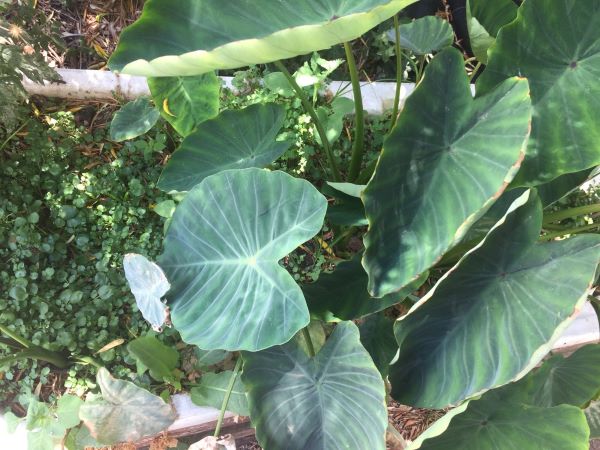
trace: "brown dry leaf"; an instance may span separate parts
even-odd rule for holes
[[[177,447],[178,441],[176,438],[170,437],[165,433],[164,433],[159,436],[155,438],[149,446],[149,450],[164,450]]]
[[[97,354],[102,353],[118,346],[122,345],[125,341],[125,339],[120,338],[114,340],[107,344],[97,351],[94,353]]]

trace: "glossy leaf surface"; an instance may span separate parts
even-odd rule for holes
[[[559,354],[545,361],[543,365],[528,377],[531,379],[530,388],[531,404],[548,407],[564,404],[569,404],[583,408],[592,400],[598,398],[600,391],[600,344],[591,344],[580,348],[574,353],[566,358]]]
[[[454,39],[454,35],[452,27],[448,21],[436,16],[425,16],[412,22],[400,25],[400,45],[402,49],[409,50],[417,55],[424,55],[438,51],[451,45]],[[387,35],[392,42],[395,42],[395,30],[390,30]]]
[[[387,414],[383,381],[367,352],[360,343],[358,327],[349,321],[338,325],[324,346],[314,359],[309,358],[303,350],[293,343],[271,348],[257,353],[244,353],[244,370],[242,378],[247,390],[252,422],[256,428],[257,439],[264,448],[294,450],[304,449],[321,450],[337,448],[385,450],[385,433],[387,426]]]
[[[477,90],[481,93],[488,92],[507,77],[518,75],[529,80],[534,111],[531,137],[523,166],[514,182],[529,186],[547,182],[566,173],[577,172],[600,164],[600,129],[597,125],[597,119],[600,114],[600,85],[597,81],[600,76],[600,35],[597,31],[600,27],[600,0],[581,1],[565,0],[534,0],[524,2],[520,8],[518,18],[499,32],[496,44],[489,52],[489,64],[477,83]]]
[[[253,105],[241,110],[228,110],[211,120],[204,122],[190,135],[184,141],[171,157],[160,177],[158,187],[165,191],[188,191],[208,176],[229,169],[242,169],[252,167],[263,167],[273,162],[289,148],[291,141],[276,141],[276,137],[282,127],[285,117],[285,108],[279,105],[267,104],[265,105]]]
[[[150,323],[153,329],[159,331],[167,319],[168,315],[166,306],[160,299],[170,290],[170,284],[161,268],[155,263],[150,261],[142,255],[136,254],[126,254],[123,261],[124,271],[132,293],[136,299],[136,303],[145,320]]]
[[[541,367],[533,371],[520,380],[484,394],[480,400],[470,401],[451,411],[431,426],[410,448],[432,449],[453,448],[482,449],[506,449],[523,448],[559,450],[564,448],[577,450],[586,448],[588,430],[578,406],[589,401],[600,383],[598,359],[598,345],[590,345],[582,348],[568,358],[557,355],[544,362]]]
[[[154,395],[130,382],[113,378],[106,369],[100,368],[97,375],[97,381],[102,393],[102,398],[86,402],[80,407],[79,416],[90,430],[93,437],[103,444],[109,445],[121,442],[128,442],[135,441],[145,436],[157,434],[169,427],[175,421],[175,415],[170,406],[159,397]]]
[[[135,138],[144,134],[150,130],[156,123],[160,116],[159,111],[153,107],[147,98],[142,97],[124,105],[120,110],[115,113],[110,125],[110,138],[114,141],[119,142]]]
[[[508,79],[488,95],[473,100],[461,53],[454,49],[447,49],[436,56],[427,68],[424,79],[408,99],[395,128],[386,140],[374,175],[362,195],[370,228],[365,237],[366,248],[363,263],[369,275],[369,291],[377,297],[399,290],[436,263],[445,252],[462,238],[470,225],[482,215],[501,194],[513,177],[521,161],[529,129],[531,109],[527,81],[514,78]]]
[[[593,170],[587,169],[579,172],[565,174],[558,177],[547,183],[537,186],[536,188],[545,207],[552,204],[564,197],[582,185],[590,176]]]
[[[468,0],[467,11],[467,22],[469,34],[469,40],[474,54],[480,62],[487,65],[487,51],[495,41],[500,28],[512,22],[517,16],[518,6],[511,0]]]
[[[417,289],[427,280],[427,272],[398,292],[386,295],[382,298],[372,298],[367,291],[368,277],[361,264],[359,254],[351,260],[338,263],[334,271],[330,273],[323,272],[315,283],[302,285],[303,291],[312,317],[328,322],[352,320],[384,310],[395,304],[402,302],[408,295]]]
[[[170,0],[149,0],[146,4],[139,20],[122,32],[119,45],[109,62],[110,69],[131,74],[149,76],[161,76],[196,75],[219,69],[229,69],[281,60],[323,49],[357,38],[416,0],[330,0],[326,2],[316,2],[312,0],[257,0],[250,2],[246,0],[179,0],[176,9]]]
[[[209,406],[220,409],[229,385],[233,371],[225,371],[218,373],[206,373],[202,375],[199,386],[192,388],[190,393],[192,401],[197,405],[202,406]],[[249,415],[248,407],[244,385],[243,385],[239,376],[237,376],[231,394],[228,404],[227,410],[239,415],[245,416]]]
[[[309,314],[301,289],[278,261],[320,231],[327,206],[326,199],[307,181],[296,179],[282,172],[271,172],[259,169],[246,169],[220,172],[205,179],[188,193],[175,212],[165,239],[164,252],[158,260],[172,283],[169,299],[172,321],[184,340],[206,350],[218,349],[255,351],[287,342],[299,330],[309,323]]]
[[[216,116],[219,112],[219,101],[221,81],[213,71],[200,76],[190,77],[174,77],[148,78],[148,85],[155,103],[160,110],[162,117],[167,120],[180,135],[187,136],[201,123]]]
[[[492,390],[479,400],[468,402],[465,413],[455,409],[447,414],[452,416],[441,419],[409,446],[407,450],[446,450],[450,449],[473,450],[511,450],[516,449],[539,450],[588,450],[589,446],[588,437],[589,433],[583,412],[579,408],[569,405],[563,405],[550,408],[537,407],[514,401],[504,401],[503,396]]]
[[[513,203],[507,214],[477,247],[462,258],[410,312],[396,323],[395,332],[400,349],[400,358],[389,370],[393,386],[392,394],[400,403],[431,408],[442,408],[517,379],[530,370],[540,361],[586,300],[600,257],[600,235],[584,235],[561,241],[538,243],[542,219],[542,208],[538,196],[528,191]]]

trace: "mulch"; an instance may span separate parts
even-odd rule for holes
[[[108,59],[116,47],[120,33],[127,26],[135,21],[141,13],[144,1],[140,0],[72,0],[65,5],[64,0],[38,0],[37,8],[45,12],[46,17],[53,18],[56,24],[60,24],[60,34],[65,44],[64,49],[52,48],[48,53],[47,58],[52,65],[58,68],[85,69],[104,69]]]

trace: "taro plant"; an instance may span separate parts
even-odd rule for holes
[[[515,15],[492,9],[501,2],[470,2],[470,28],[488,36],[475,53],[487,63],[473,94],[462,53],[449,47],[448,28],[438,19],[425,19],[402,28],[396,18],[394,33],[398,56],[405,45],[416,54],[438,52],[428,64],[419,83],[392,124],[375,167],[365,167],[362,105],[357,67],[348,42],[396,14],[413,0],[279,1],[148,0],[139,20],[124,31],[109,66],[119,72],[148,76],[155,104],[185,139],[164,169],[158,185],[164,190],[187,193],[175,209],[156,264],[138,255],[128,257],[125,269],[143,314],[156,328],[172,322],[183,340],[205,352],[240,352],[234,371],[206,378],[193,396],[200,402],[216,403],[211,386],[227,387],[216,402],[249,414],[260,444],[267,449],[384,449],[387,424],[385,379],[391,384],[391,397],[408,405],[449,411],[410,448],[508,448],[585,449],[591,432],[582,409],[599,396],[598,346],[587,347],[566,360],[556,356],[535,370],[584,304],[595,283],[600,251],[600,235],[562,231],[569,239],[548,239],[544,208],[581,183],[600,161],[599,131],[597,126],[600,62],[600,0],[525,0]],[[272,104],[215,113],[207,99],[219,95],[214,71],[260,63],[273,63],[312,118],[329,171],[326,179],[311,182],[266,169],[291,143],[277,139],[284,111]],[[311,100],[281,60],[343,43],[355,96],[353,149],[348,158],[337,158]],[[319,233],[325,220],[337,222],[339,235],[364,237],[364,251],[311,284],[299,286],[279,261],[296,248]],[[118,386],[103,371],[98,374],[104,399],[83,405],[80,414],[104,443],[134,437],[105,427],[114,407],[123,421],[130,411],[143,434],[160,431],[173,419],[161,403],[154,399],[142,424],[140,409],[130,407],[125,392],[141,402],[146,398],[130,386]],[[427,280],[429,271],[444,268],[443,276],[421,298],[410,295]],[[382,311],[407,299],[417,303],[394,322]],[[597,431],[597,404],[591,404],[587,415]]]

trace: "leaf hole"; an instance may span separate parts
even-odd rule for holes
[[[569,66],[570,66],[571,69],[573,69],[577,68],[578,64],[578,62],[576,61],[572,61]]]

